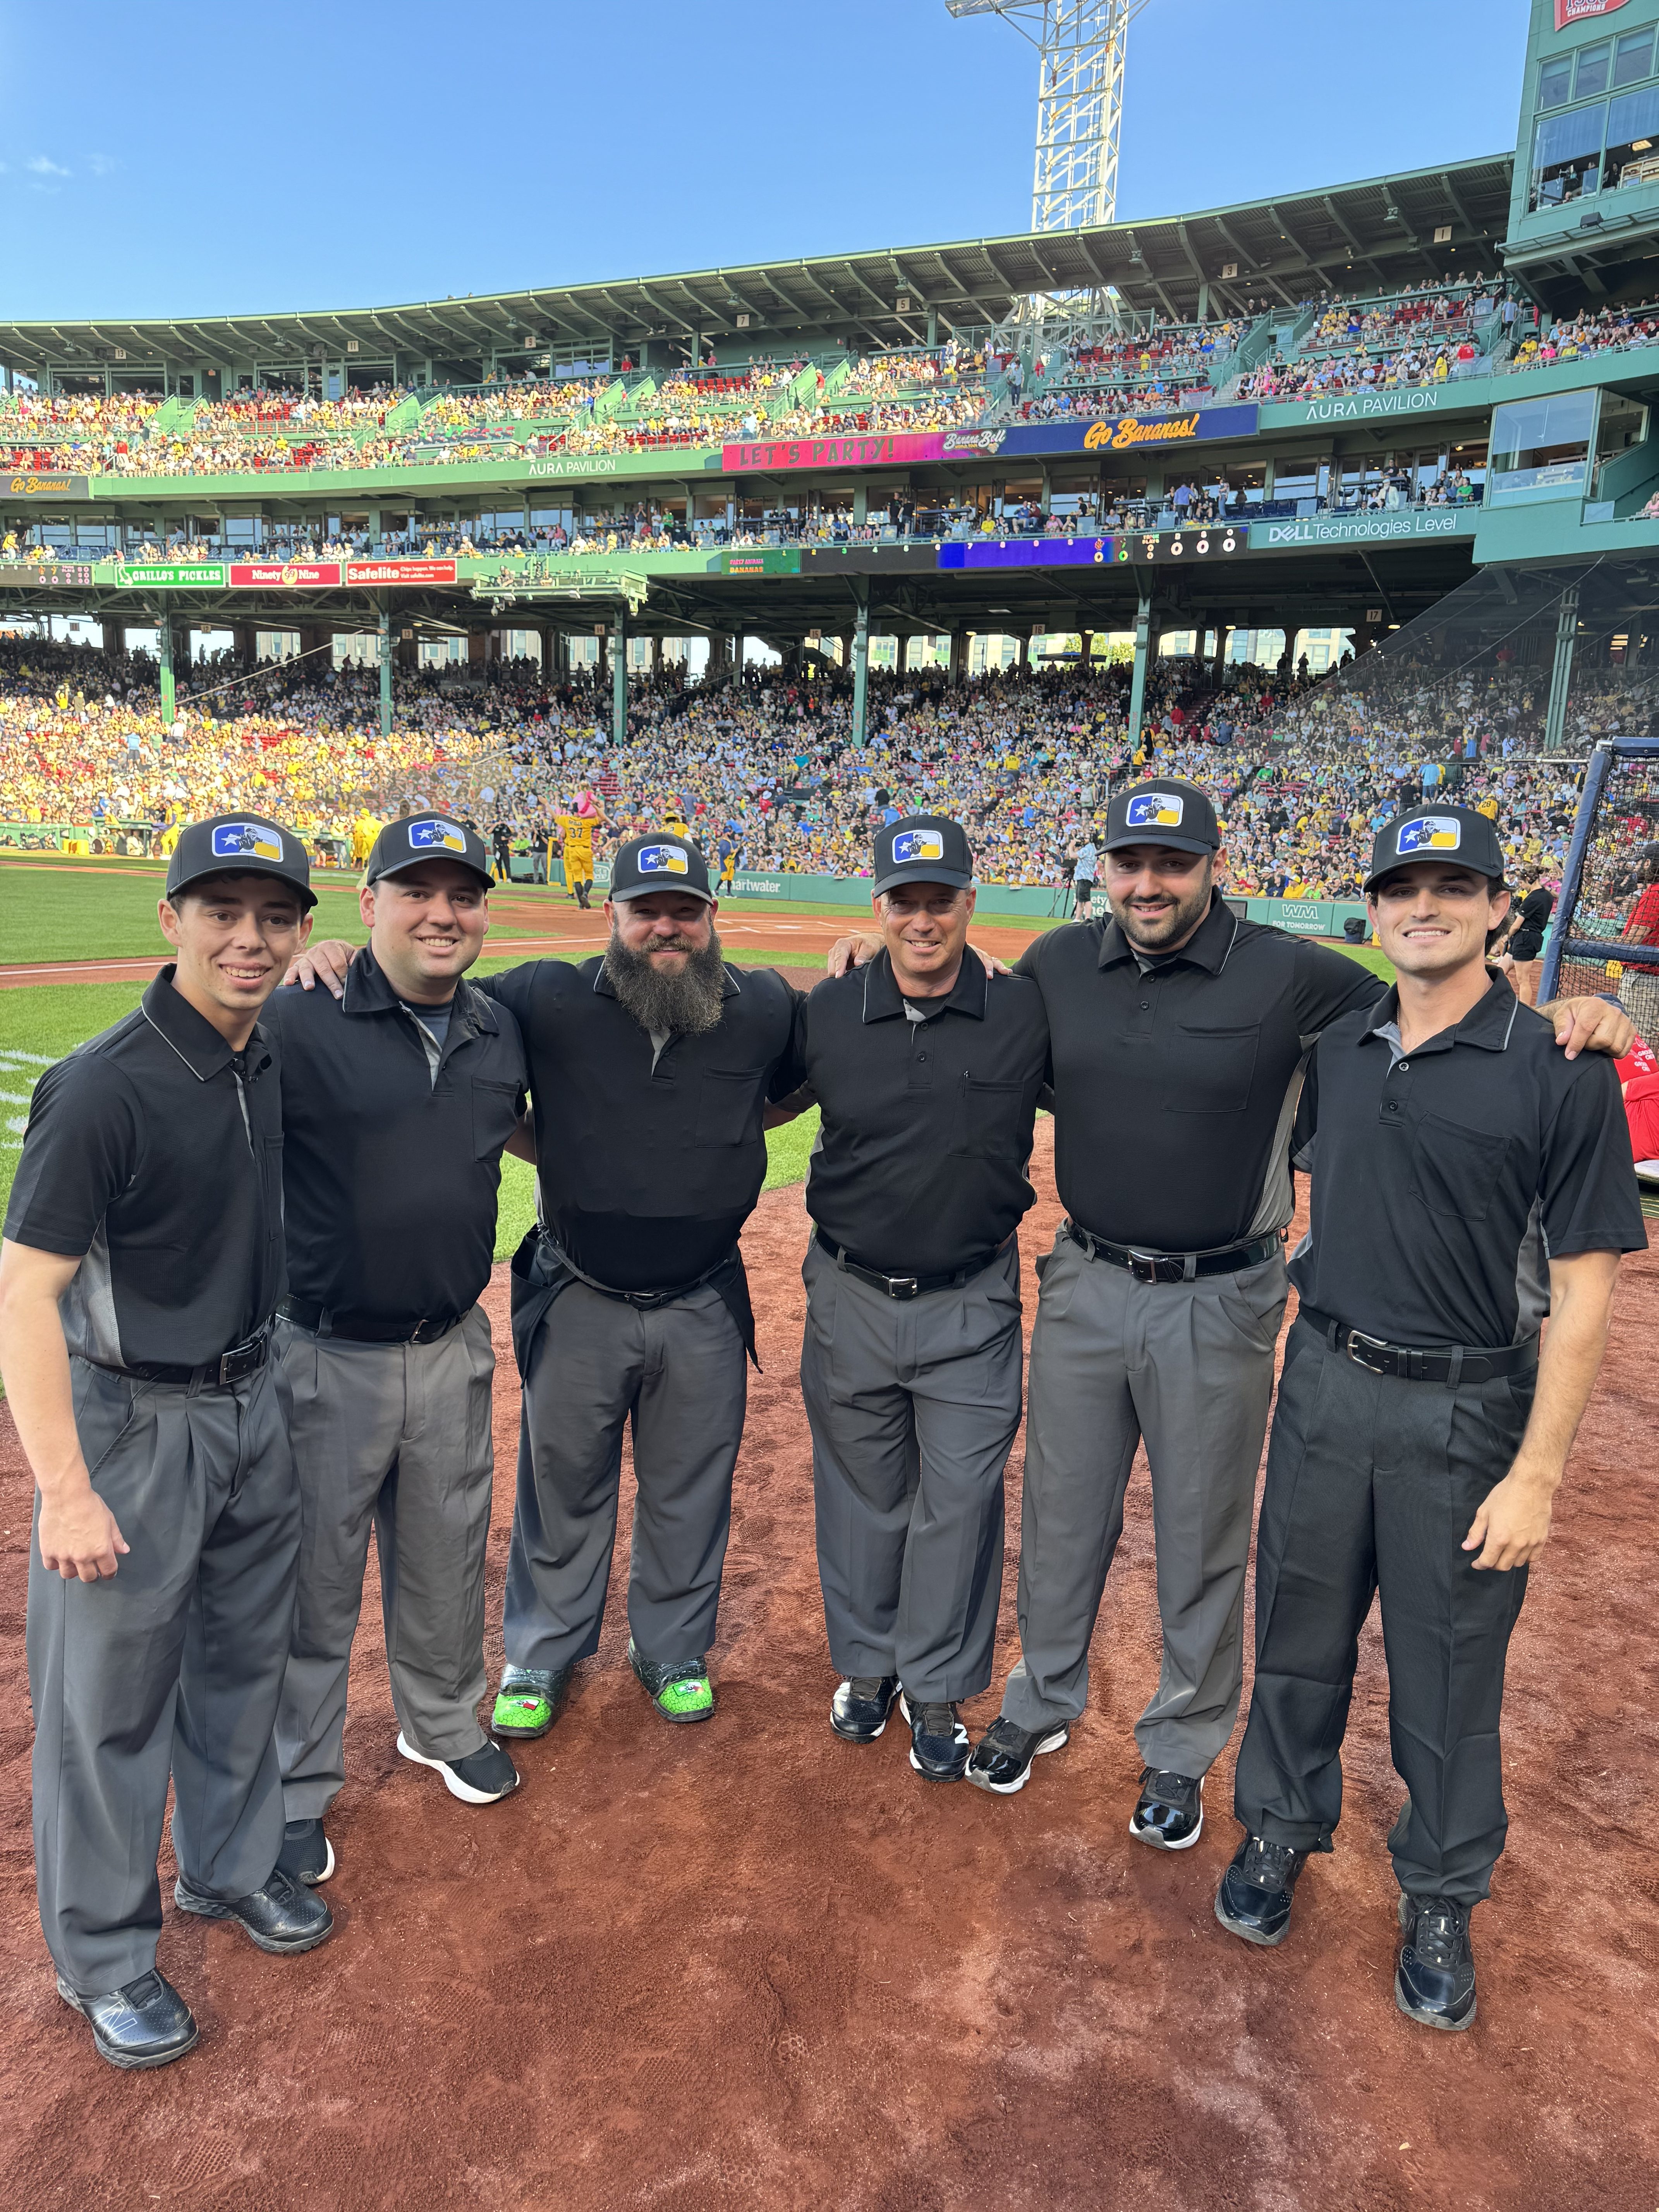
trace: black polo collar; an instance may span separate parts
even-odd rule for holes
[[[1129,941],[1114,916],[1104,927],[1097,965],[1103,969],[1133,958],[1149,957],[1158,966],[1182,962],[1201,967],[1212,975],[1221,972],[1237,933],[1238,919],[1218,889],[1212,890],[1210,909],[1192,938],[1175,954],[1146,954]]]
[[[148,1023],[200,1081],[206,1082],[232,1066],[235,1056],[223,1036],[175,989],[176,963],[161,967],[143,995],[140,1007]],[[267,1038],[256,1022],[242,1058],[251,1075],[270,1063]]]
[[[1507,1049],[1521,1002],[1504,975],[1493,973],[1486,993],[1459,1024],[1438,1033],[1412,1048],[1413,1058],[1426,1053],[1448,1051],[1458,1044],[1472,1045],[1488,1051],[1501,1053]],[[1362,1045],[1399,1020],[1398,986],[1392,986],[1373,1008],[1370,1021],[1361,1030],[1355,1042]]]
[[[406,1006],[367,945],[356,953],[348,968],[341,1007],[344,1014],[356,1016],[398,1011]],[[495,1034],[499,1028],[493,1000],[473,989],[464,976],[459,979],[453,997],[448,1003],[453,1018],[458,1015],[473,1030]]]
[[[942,1012],[954,1012],[984,1019],[989,981],[982,963],[970,948],[964,951],[957,976],[951,992],[938,999],[915,1001],[918,1007],[927,1007],[929,1020]],[[867,1024],[904,1013],[906,1001],[894,975],[889,953],[885,949],[863,969],[864,984],[862,1020]]]

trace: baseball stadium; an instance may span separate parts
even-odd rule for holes
[[[1659,0],[1513,0],[1522,96],[1512,150],[1131,222],[1116,216],[1118,127],[1142,0],[946,0],[939,36],[995,35],[1041,85],[1030,230],[318,312],[0,320],[0,1488],[4,2199],[14,2206],[1073,2212],[1152,2203],[1170,2212],[1654,2212],[1659,1638],[1644,1495],[1659,1453]]]

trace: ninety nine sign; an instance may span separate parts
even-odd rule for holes
[[[337,586],[342,581],[341,563],[287,563],[283,564],[232,563],[229,568],[229,584],[234,587],[278,587]]]
[[[380,562],[349,562],[345,564],[344,581],[348,586],[454,584],[457,580],[457,568],[454,559],[441,560],[393,560]]]
[[[88,499],[90,495],[88,478],[83,475],[65,475],[35,473],[11,474],[5,481],[6,492],[12,497]]]
[[[774,472],[793,470],[908,464],[939,460],[944,453],[945,433],[936,432],[726,444],[722,448],[722,472]]]
[[[1555,0],[1555,28],[1559,31],[1580,21],[1613,12],[1626,4],[1626,0]]]

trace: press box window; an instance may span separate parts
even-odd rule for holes
[[[1590,107],[1576,109],[1540,120],[1535,131],[1529,206],[1533,210],[1560,205],[1597,191],[1607,112],[1605,102]]]
[[[1493,410],[1487,500],[1496,502],[1565,497],[1583,489],[1595,410],[1595,392],[1586,391],[1509,404]]]
[[[1583,48],[1578,53],[1576,84],[1577,95],[1580,98],[1603,93],[1607,89],[1612,52],[1611,42],[1605,41]]]
[[[1620,488],[1617,477],[1610,483],[1606,476],[1610,465],[1645,440],[1648,410],[1642,402],[1609,390],[1603,393],[1596,434],[1595,462],[1589,495],[1592,499],[1605,499],[1614,496]]]
[[[1559,106],[1571,97],[1572,57],[1568,55],[1547,61],[1541,65],[1538,105],[1540,109]]]
[[[1609,102],[1607,148],[1603,168],[1603,185],[1606,190],[1659,179],[1659,87],[1650,87],[1643,90],[1618,96]]]
[[[1653,73],[1654,29],[1650,27],[1621,36],[1616,42],[1613,82],[1615,88],[1639,82]]]

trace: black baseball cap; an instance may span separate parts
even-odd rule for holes
[[[966,888],[973,882],[973,854],[964,831],[957,822],[934,814],[908,816],[882,827],[874,841],[873,892],[878,895],[902,883],[931,882],[957,889]]]
[[[1102,850],[1109,852],[1128,846],[1157,845],[1197,854],[1213,852],[1219,848],[1220,837],[1212,802],[1201,787],[1181,779],[1158,779],[1132,786],[1115,795],[1109,802],[1105,835],[1098,841]]]
[[[212,876],[267,872],[287,882],[300,893],[303,908],[309,910],[317,902],[309,883],[309,861],[306,848],[292,831],[252,814],[222,815],[186,825],[180,833],[169,860],[165,890],[167,899]]]
[[[1381,878],[1401,866],[1421,860],[1443,860],[1502,883],[1507,865],[1494,822],[1477,810],[1446,805],[1417,808],[1396,817],[1380,830],[1374,840],[1370,866],[1364,888],[1368,895]]]
[[[368,859],[363,881],[369,885],[386,877],[395,876],[422,862],[436,859],[453,859],[477,875],[487,890],[493,882],[486,845],[477,832],[440,813],[420,813],[388,822],[378,835]]]
[[[613,901],[625,901],[656,893],[674,892],[714,903],[706,857],[694,841],[664,831],[656,831],[624,841],[613,860],[608,896]]]

